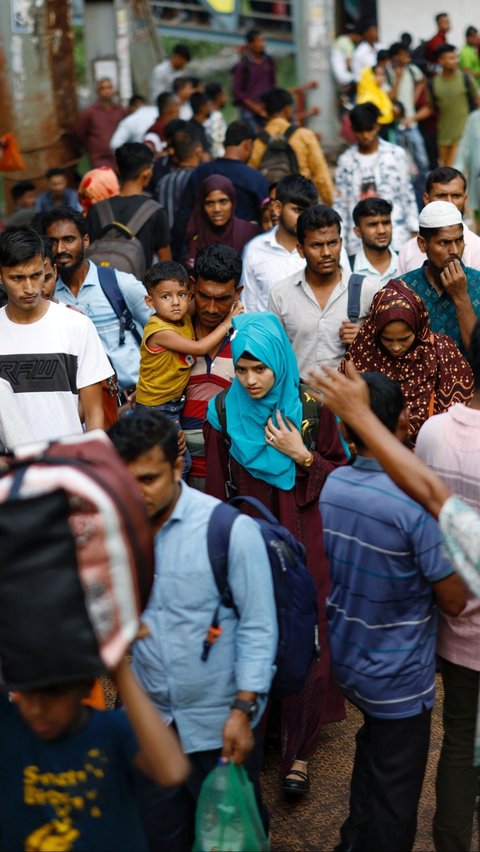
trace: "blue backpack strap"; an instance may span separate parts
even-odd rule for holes
[[[137,329],[135,323],[126,303],[118,284],[115,270],[111,267],[98,265],[97,268],[99,282],[102,289],[120,323],[119,344],[124,346],[125,340],[125,333],[128,329],[132,334],[138,345],[141,344],[142,338]]]
[[[365,276],[356,273],[352,273],[349,278],[348,285],[348,294],[347,315],[350,322],[357,322],[360,315],[360,306],[362,285]]]
[[[207,532],[207,548],[213,574],[220,598],[213,615],[211,623],[203,643],[203,648],[201,656],[202,661],[206,662],[212,646],[221,634],[221,629],[219,621],[221,605],[232,608],[238,619],[239,613],[233,599],[228,583],[228,554],[231,531],[234,522],[239,515],[238,511],[228,504],[220,503],[214,509],[210,517]]]

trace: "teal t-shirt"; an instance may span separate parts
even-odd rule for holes
[[[7,850],[44,849],[72,850],[142,852],[147,848],[133,793],[132,761],[139,748],[128,719],[122,711],[103,712],[91,710],[85,725],[75,733],[50,742],[40,740],[22,719],[16,706],[2,696],[0,700],[0,847]]]

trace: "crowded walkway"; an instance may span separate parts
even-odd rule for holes
[[[385,46],[373,17],[350,19],[333,43],[329,59],[337,90],[338,143],[335,158],[307,122],[292,91],[280,85],[278,64],[257,21],[246,33],[228,86],[191,75],[193,48],[179,41],[150,72],[149,89],[121,105],[110,77],[96,79],[96,98],[79,114],[76,133],[83,166],[53,162],[43,176],[11,185],[11,209],[0,229],[0,633],[0,849],[64,850],[323,850],[327,852],[468,852],[478,839],[480,608],[480,215],[478,183],[480,39],[474,23],[466,22],[463,49],[449,42],[450,15],[441,12],[430,40],[416,45],[407,32]]]

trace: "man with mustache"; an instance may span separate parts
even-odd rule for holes
[[[419,216],[419,226],[418,247],[427,256],[423,266],[405,274],[400,278],[408,285],[423,299],[428,312],[432,331],[449,335],[464,353],[468,348],[472,331],[480,314],[480,272],[472,268],[463,265],[462,258],[464,247],[464,230],[461,213],[453,203],[442,201],[433,201],[425,206]]]

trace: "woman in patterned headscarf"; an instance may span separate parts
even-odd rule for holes
[[[398,382],[401,386],[405,402],[409,409],[409,438],[413,444],[420,428],[429,416],[445,411],[457,402],[465,403],[471,398],[473,391],[473,375],[469,365],[449,336],[431,332],[427,310],[421,298],[401,280],[390,280],[374,297],[369,314],[339,368],[344,373],[346,361],[352,360],[359,371],[377,370]]]

